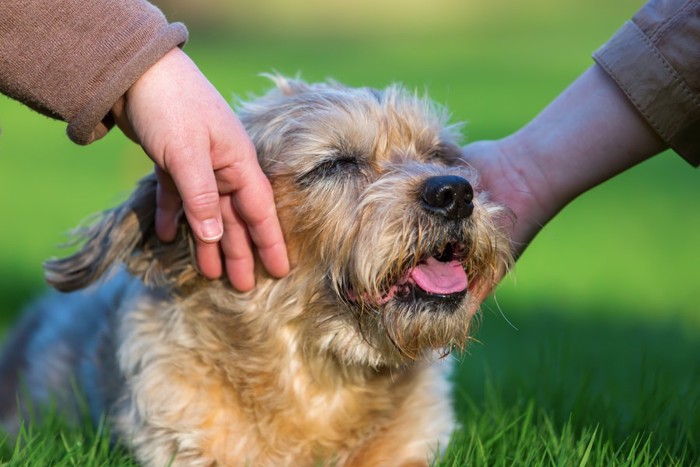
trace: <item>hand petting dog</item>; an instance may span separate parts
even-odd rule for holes
[[[255,149],[240,122],[229,106],[181,49],[174,49],[143,75],[116,104],[112,110],[116,123],[125,134],[141,145],[155,163],[158,182],[156,220],[156,232],[161,240],[168,242],[175,238],[179,218],[183,211],[192,228],[197,244],[197,262],[200,272],[206,277],[213,279],[222,276],[222,265],[233,287],[241,291],[248,291],[254,287],[254,248],[268,272],[275,277],[284,277],[289,271],[286,248],[275,210],[273,195],[268,181],[258,166]]]

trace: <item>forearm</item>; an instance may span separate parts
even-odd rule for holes
[[[579,195],[669,147],[695,166],[700,165],[700,46],[700,0],[650,0],[635,16],[631,22],[627,22],[594,56],[596,64],[587,70],[527,125],[512,135],[500,140],[476,142],[464,148],[465,159],[481,174],[481,187],[489,191],[492,200],[508,208],[512,222],[504,222],[503,228],[511,239],[514,255],[520,255],[536,235],[558,212]]]
[[[580,194],[663,150],[665,145],[616,85],[598,66],[594,65],[585,72],[525,127],[503,141],[509,152],[516,155],[510,161],[528,182],[529,189],[542,210],[542,217],[547,220]]]
[[[587,70],[527,125],[512,135],[500,140],[473,143],[465,148],[465,157],[481,174],[483,187],[489,191],[493,200],[509,208],[514,222],[505,225],[512,240],[514,252],[520,254],[540,230],[568,203],[589,189],[660,152],[667,147],[630,103],[614,82],[595,64]]]
[[[594,55],[597,64],[590,68],[529,124],[503,142],[508,153],[518,155],[511,162],[528,182],[528,186],[545,222],[576,196],[668,147],[672,148],[692,164],[700,164],[700,59],[697,53],[700,42],[700,0],[651,0],[604,45]]]
[[[0,4],[0,91],[51,117],[69,122],[68,133],[75,142],[85,144],[104,135],[111,125],[108,116],[111,107],[136,79],[171,49],[183,43],[188,35],[182,24],[168,25],[161,12],[143,0],[56,0],[48,3],[42,0],[3,0]]]

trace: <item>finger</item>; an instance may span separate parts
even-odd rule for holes
[[[218,243],[224,233],[219,204],[220,197],[213,170],[209,152],[209,145],[205,139],[202,143],[190,142],[190,146],[171,146],[171,150],[166,153],[164,168],[170,175],[181,197],[183,209],[196,240],[197,263],[202,274],[211,279],[220,277],[222,273],[221,255]]]
[[[196,244],[195,248],[197,260],[197,264],[202,275],[210,279],[216,279],[222,276],[223,269],[220,249],[218,243],[207,243],[196,240]]]
[[[260,258],[266,270],[274,277],[284,277],[289,271],[289,262],[285,243],[275,208],[274,199],[270,183],[256,164],[251,170],[233,175],[241,181],[234,193],[233,205],[238,215],[247,227],[247,231],[258,252]],[[218,178],[227,174],[217,174]]]
[[[228,278],[234,288],[243,292],[251,290],[255,286],[253,245],[248,234],[246,226],[235,210],[233,204],[231,197],[222,197],[221,208],[224,225],[224,235],[221,242],[222,249],[224,256],[225,267]]]
[[[159,167],[156,165],[154,170],[157,178],[156,203],[155,223],[156,233],[160,240],[164,242],[170,242],[174,240],[177,234],[178,223],[181,213],[182,203],[176,187],[171,177]]]
[[[244,128],[234,113],[225,132],[214,132],[212,139],[212,152],[214,159],[223,162],[215,173],[221,192],[233,193],[233,206],[242,226],[246,228],[246,237],[252,240],[264,267],[272,276],[281,277],[289,273],[289,263],[286,247],[276,212],[271,186],[258,164],[254,145],[247,135]],[[216,138],[215,134],[225,134],[227,138]]]

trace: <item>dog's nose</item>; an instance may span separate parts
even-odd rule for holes
[[[462,220],[467,218],[472,214],[474,206],[472,201],[474,196],[472,187],[468,181],[462,177],[458,176],[435,176],[427,179],[424,184],[421,194],[421,202],[423,208],[432,213],[443,217],[450,220]]]

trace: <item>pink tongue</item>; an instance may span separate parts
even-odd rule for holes
[[[409,275],[421,289],[429,293],[446,295],[464,291],[468,287],[468,282],[466,274],[460,262],[455,260],[447,262],[441,262],[436,259],[431,257],[424,263],[419,265],[412,270]]]

